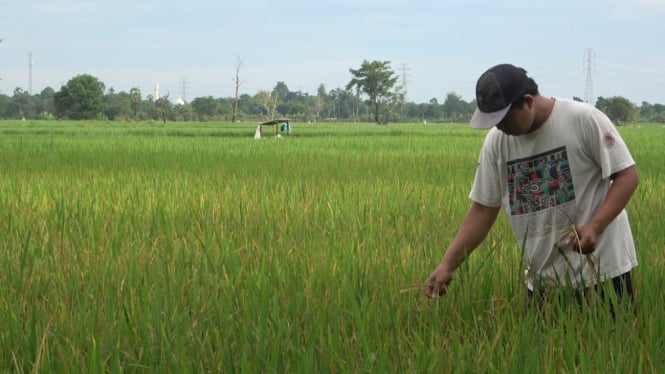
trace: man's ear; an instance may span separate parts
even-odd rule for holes
[[[523,101],[528,107],[530,110],[533,106],[535,101],[535,97],[534,96],[529,94],[525,94],[523,97]]]

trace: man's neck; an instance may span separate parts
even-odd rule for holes
[[[534,121],[532,127],[529,132],[533,132],[537,130],[542,127],[549,117],[552,112],[554,106],[555,100],[554,98],[547,98],[537,94],[534,98],[534,106],[535,114]]]

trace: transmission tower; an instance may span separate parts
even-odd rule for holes
[[[403,92],[404,98],[404,102],[408,101],[407,100],[407,91],[408,93],[407,87],[408,79],[407,81],[408,74],[409,73],[407,73],[409,69],[405,63],[401,64],[402,77],[401,78],[402,82],[401,87]]]
[[[585,88],[584,101],[592,105],[595,105],[595,99],[593,89],[593,80],[592,76],[593,70],[593,51],[591,48],[587,48],[585,55],[584,66],[586,77],[586,83]]]
[[[28,55],[29,62],[28,66],[29,74],[29,85],[28,92],[31,97],[32,93],[32,71],[33,63],[32,56],[32,52],[29,52]]]
[[[186,79],[187,78],[182,78],[181,83],[181,97],[184,102],[188,101],[187,100],[186,97],[187,96],[188,82]]]
[[[3,40],[2,37],[1,39],[0,37],[0,44]],[[1,81],[3,79],[1,78],[0,78]]]
[[[400,101],[400,118],[401,120],[404,116],[404,105],[407,101],[407,91],[408,93],[407,86],[408,81],[407,78],[408,74],[407,72],[409,69],[405,63],[401,64],[402,78],[401,76],[402,81],[401,85],[402,97]]]

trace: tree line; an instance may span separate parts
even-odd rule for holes
[[[86,74],[75,76],[57,91],[49,86],[37,94],[32,95],[21,88],[16,88],[11,96],[0,94],[0,119],[14,119],[47,120],[52,119],[130,121],[228,121],[253,122],[282,117],[286,117],[298,122],[374,122],[379,123],[402,122],[450,122],[461,123],[468,122],[476,106],[475,101],[467,102],[454,92],[448,92],[442,103],[434,97],[424,104],[406,101],[406,95],[388,61],[364,61],[359,69],[348,69],[352,77],[346,87],[329,90],[321,83],[315,95],[298,91],[291,91],[284,82],[279,81],[271,91],[260,91],[253,95],[245,94],[230,98],[198,97],[187,103],[180,100],[176,102],[167,96],[157,98],[151,95],[144,95],[139,88],[117,92],[93,76]],[[608,98],[599,97],[595,106],[605,112],[617,125],[640,121],[644,122],[665,123],[665,105],[644,102],[639,106],[620,96]]]

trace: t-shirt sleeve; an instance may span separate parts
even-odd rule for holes
[[[598,110],[593,110],[589,117],[590,124],[589,129],[591,132],[589,146],[594,157],[600,165],[602,172],[602,178],[607,179],[612,175],[631,166],[636,165],[627,146],[621,136],[612,122],[605,114]]]

